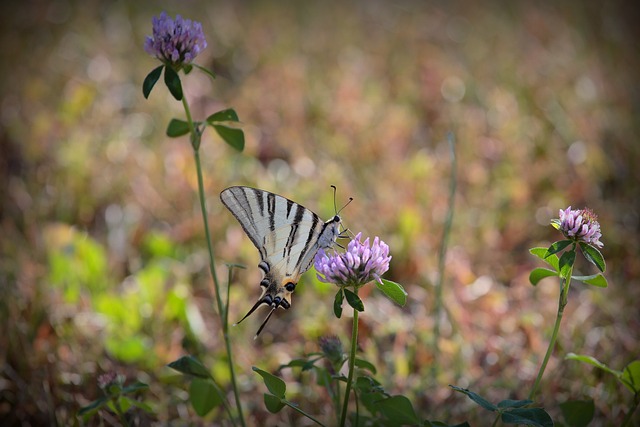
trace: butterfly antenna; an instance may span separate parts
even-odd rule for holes
[[[254,340],[257,339],[258,335],[259,335],[266,325],[268,321],[276,309],[278,307],[274,305],[273,307],[261,325],[256,334],[254,337]]]
[[[334,191],[334,211],[336,212],[336,216],[337,215],[347,206],[353,201],[353,197],[350,197],[347,203],[338,210],[337,207],[336,199],[336,195],[337,189],[335,185],[331,185]]]

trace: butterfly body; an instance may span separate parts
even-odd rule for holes
[[[259,334],[275,309],[281,307],[287,310],[291,305],[291,296],[301,275],[309,269],[318,250],[328,248],[334,245],[340,233],[341,218],[337,215],[325,222],[310,210],[286,198],[264,190],[241,186],[234,186],[223,190],[220,195],[221,200],[236,218],[251,241],[258,250],[261,260],[258,265],[264,275],[260,283],[262,294],[253,307],[241,321],[247,317],[263,304],[268,306],[272,309],[255,336]]]

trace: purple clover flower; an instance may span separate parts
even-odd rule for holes
[[[201,23],[187,19],[183,19],[180,15],[177,15],[175,21],[168,16],[165,12],[162,12],[159,17],[154,17],[152,21],[153,29],[153,35],[146,37],[144,48],[146,52],[165,63],[173,65],[178,65],[187,64],[193,61],[198,54],[208,46],[204,36]]]
[[[576,241],[581,241],[598,247],[602,247],[605,245],[599,240],[602,235],[600,229],[600,225],[597,220],[597,216],[594,212],[587,208],[580,210],[572,210],[570,205],[566,210],[559,210],[559,219],[552,220],[552,224],[563,233],[566,238]]]
[[[375,236],[371,245],[368,237],[364,242],[360,241],[362,233],[358,233],[352,241],[348,244],[346,252],[327,254],[322,248],[318,251],[314,261],[318,279],[322,282],[335,284],[339,286],[353,286],[357,288],[371,281],[375,280],[382,284],[380,276],[388,270],[391,258],[388,245]]]

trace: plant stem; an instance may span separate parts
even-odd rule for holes
[[[441,324],[441,318],[444,310],[443,293],[443,286],[445,265],[447,249],[453,217],[455,195],[457,186],[456,173],[457,165],[455,151],[455,143],[453,135],[449,132],[448,139],[451,154],[451,169],[448,208],[441,242],[438,263],[438,278],[435,287],[435,306],[433,340],[433,348],[435,361],[432,365],[432,375],[435,380],[436,370],[438,365],[437,361],[439,352],[439,343]]]
[[[120,419],[121,422],[124,427],[129,427],[129,424],[120,406],[119,401],[119,397],[121,396],[117,395],[119,396],[112,397],[111,400],[116,410],[117,414]]]
[[[340,423],[340,426],[344,427],[346,421],[348,410],[348,405],[354,372],[356,351],[357,349],[358,321],[358,311],[354,308],[352,328],[351,345],[348,368],[349,368],[342,411]],[[357,288],[353,290],[357,294]]]
[[[232,386],[239,418],[242,426],[246,426],[244,418],[234,369],[231,345],[228,333],[228,323],[226,320],[226,309],[223,304],[220,292],[220,287],[215,265],[215,255],[210,233],[204,188],[203,176],[199,152],[201,134],[193,122],[189,107],[185,96],[182,100],[191,134],[191,142],[194,149],[194,157],[196,166],[198,185],[198,191],[205,233],[209,256],[209,267],[213,280],[215,297],[222,326],[224,339]]]
[[[324,427],[324,424],[323,424],[318,420],[298,407],[298,406],[287,401],[283,401],[283,403],[305,416],[316,423],[317,424]]]
[[[528,397],[529,400],[532,400],[538,388],[550,357],[553,352],[556,343],[560,325],[563,315],[564,309],[567,303],[568,292],[570,283],[570,279],[562,278],[562,285],[559,300],[559,305],[553,331],[548,348],[534,384],[532,389]],[[567,276],[567,277],[571,278],[571,270]]]
[[[628,412],[623,421],[622,426],[623,427],[629,426],[631,422],[633,415],[638,407],[640,403],[640,393],[634,395],[634,399],[632,404]]]

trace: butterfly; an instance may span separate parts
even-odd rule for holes
[[[249,311],[237,324],[244,320],[263,304],[272,308],[258,330],[254,338],[258,337],[273,313],[278,307],[289,309],[291,305],[291,297],[302,274],[309,269],[318,250],[332,247],[341,233],[340,229],[341,219],[338,213],[326,222],[321,220],[315,213],[299,204],[279,195],[263,190],[242,186],[234,186],[221,191],[220,197],[223,204],[231,211],[259,252],[261,260],[257,267],[264,273],[260,284],[263,294]]]

